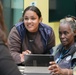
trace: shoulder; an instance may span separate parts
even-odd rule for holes
[[[9,37],[13,36],[17,36],[20,37],[20,35],[18,34],[20,34],[23,29],[24,31],[25,26],[24,28],[24,23],[22,22],[18,22],[20,23],[15,24],[13,28],[11,30],[9,34]]]
[[[53,50],[53,55],[54,55],[59,51],[62,46],[60,43],[59,45],[57,45],[52,48]]]
[[[4,57],[5,56],[9,56],[10,55],[8,47],[2,42],[0,40],[0,58]]]
[[[41,26],[42,27],[50,30],[51,28],[52,30],[51,26],[48,25],[41,22],[40,24]]]
[[[20,23],[15,24],[15,26],[18,32],[23,31],[25,29],[24,22],[18,22]]]
[[[73,55],[72,60],[74,60],[75,59],[76,61],[76,51]]]
[[[24,23],[25,22],[20,22],[16,24],[15,25],[16,29],[21,36],[23,32],[24,33],[26,30]]]
[[[16,27],[21,26],[25,23],[22,22],[17,23],[15,25]]]
[[[75,52],[72,57],[72,63],[71,61],[72,64],[72,68],[76,68],[76,52]]]
[[[11,29],[11,30],[9,34],[9,36],[18,35],[18,32],[15,26]]]
[[[8,36],[8,43],[12,41],[13,42],[15,40],[20,40],[20,36],[15,26],[11,29],[11,30]]]
[[[13,59],[12,58],[12,57],[7,46],[3,43],[0,42],[0,71],[1,69],[0,75],[22,75],[17,73],[16,74],[17,69]],[[8,66],[8,70],[7,68]]]
[[[40,23],[39,28],[42,32],[43,31],[47,34],[52,34],[52,32],[54,32],[52,28],[50,26],[43,23]]]
[[[71,59],[76,59],[76,44],[75,42],[73,49],[74,53],[73,54],[73,58]]]

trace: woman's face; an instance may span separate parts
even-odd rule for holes
[[[26,28],[29,32],[36,32],[38,30],[38,26],[41,20],[42,19],[39,19],[38,15],[33,11],[29,10],[25,12],[24,17],[24,24]]]
[[[74,34],[72,30],[71,29],[70,25],[66,24],[61,24],[59,28],[59,36],[61,43],[65,46],[71,46],[74,42]]]

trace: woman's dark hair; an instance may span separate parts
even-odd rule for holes
[[[6,29],[4,21],[3,11],[3,7],[1,3],[1,0],[0,3],[0,27],[4,32]]]
[[[3,11],[3,7],[1,1],[0,2],[0,40],[2,40],[5,44],[7,42],[6,33],[6,29],[4,21]]]
[[[24,15],[26,12],[26,11],[30,10],[35,12],[38,16],[40,19],[42,15],[41,14],[40,10],[35,6],[28,6],[24,11],[22,17],[24,17]]]

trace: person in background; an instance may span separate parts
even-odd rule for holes
[[[55,46],[55,37],[53,29],[49,26],[43,23],[42,22],[42,16],[40,10],[35,6],[28,6],[24,11],[22,17],[23,18],[22,22],[20,22],[13,27],[10,32],[8,39],[8,46],[10,50],[10,52],[14,59],[17,64],[20,64],[24,62],[24,55],[27,54],[48,54],[50,53],[50,49],[54,46]]]
[[[76,32],[76,22],[74,18],[72,17],[66,17],[60,20],[59,32],[59,36],[61,43],[61,44],[52,48],[53,49],[53,53],[55,61],[50,62],[50,65],[48,69],[49,69],[51,74],[54,75],[73,75],[73,69],[76,65],[76,41],[75,40],[76,34],[75,30]]]
[[[18,68],[11,55],[7,46],[7,41],[6,32],[6,28],[4,23],[3,12],[3,8],[0,0],[0,75],[21,75],[21,74]]]

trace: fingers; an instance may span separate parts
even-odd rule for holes
[[[59,67],[55,64],[51,65],[50,65],[48,69],[50,70],[55,69],[57,69]]]
[[[24,62],[24,55],[22,54],[20,54],[21,62]]]
[[[22,54],[31,54],[31,51],[29,50],[25,50],[27,51],[23,51]]]
[[[60,74],[59,73],[59,66],[54,62],[50,62],[50,66],[47,68],[49,69],[51,74],[54,75]]]
[[[51,65],[55,64],[57,64],[53,61],[48,63]]]
[[[31,51],[27,50],[25,51],[23,51],[21,55],[20,53],[21,62],[24,62],[24,55],[27,54],[31,54]]]

